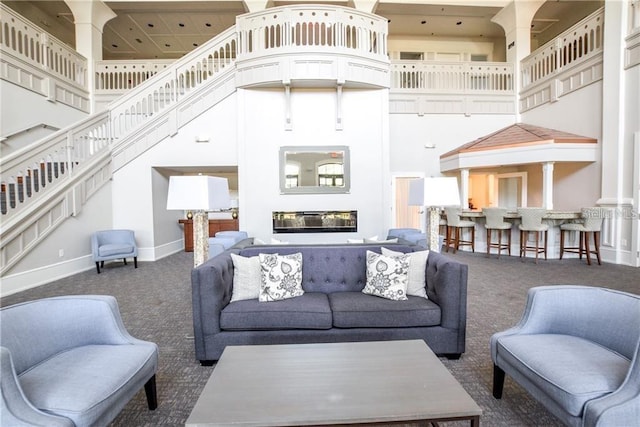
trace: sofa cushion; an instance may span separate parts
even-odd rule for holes
[[[408,272],[410,259],[408,255],[393,257],[385,256],[371,251],[367,251],[366,256],[367,265],[366,276],[367,278],[363,293],[373,295],[392,300],[407,300],[406,294],[408,279]]]
[[[326,294],[308,292],[298,297],[265,303],[255,299],[232,302],[222,310],[220,318],[220,327],[224,330],[266,330],[289,329],[330,329],[332,325],[332,315]]]
[[[302,254],[300,253],[286,255],[270,254],[259,254],[261,270],[261,284],[259,298],[260,302],[277,301],[300,296],[304,294],[302,287]]]
[[[624,357],[602,346],[578,337],[555,334],[540,334],[538,335],[517,335],[501,337],[498,343],[498,353],[509,364],[522,373],[532,372],[536,375],[525,374],[528,379],[574,416],[581,416],[583,408],[586,402],[612,392],[622,384],[629,369],[630,361]]]
[[[113,244],[107,244],[101,245],[98,249],[98,254],[103,257],[121,254],[132,253],[134,249],[134,246],[124,243],[115,243]]]
[[[145,343],[149,345],[88,345],[64,351],[25,371],[19,377],[22,390],[32,404],[42,411],[69,418],[78,426],[99,425],[105,424],[103,418],[111,419],[109,412],[118,408],[123,395],[134,395],[138,389],[132,389],[137,382],[128,380],[132,378],[147,375],[155,369],[157,348],[155,344]]]
[[[390,300],[357,292],[339,292],[329,294],[329,300],[333,316],[333,327],[345,328],[416,327],[436,326],[441,324],[441,311],[439,306],[430,300],[420,297],[409,296],[407,300],[401,301]]]

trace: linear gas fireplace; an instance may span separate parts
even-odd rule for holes
[[[274,211],[272,213],[273,233],[321,233],[332,232],[357,232],[357,211]]]

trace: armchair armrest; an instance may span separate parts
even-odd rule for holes
[[[584,410],[583,423],[583,427],[633,425],[640,419],[640,340],[638,340],[635,353],[625,380],[619,388],[612,393],[597,399],[587,402]]]
[[[28,401],[23,392],[16,374],[10,352],[6,347],[0,347],[0,385],[2,397],[2,425],[23,426],[64,427],[74,427],[74,423],[70,419],[48,414],[37,409]]]

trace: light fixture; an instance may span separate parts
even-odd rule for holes
[[[208,260],[208,212],[230,208],[230,199],[227,178],[198,175],[196,176],[170,176],[167,204],[167,210],[184,210],[193,211],[194,268]]]
[[[409,182],[409,191],[408,204],[414,206],[423,206],[427,207],[427,222],[426,227],[427,239],[429,250],[440,252],[439,235],[439,229],[440,211],[442,207],[449,206],[460,206],[460,196],[456,177],[431,177],[427,178],[416,179]]]
[[[210,141],[210,136],[205,134],[200,134],[195,137],[195,142],[200,143],[206,143]]]

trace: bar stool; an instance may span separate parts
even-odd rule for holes
[[[549,228],[548,224],[541,223],[543,218],[547,212],[547,210],[543,208],[517,208],[518,215],[521,217],[521,223],[519,224],[520,234],[520,257],[526,257],[527,250],[533,250],[535,253],[535,262],[538,263],[538,255],[543,252],[546,261],[547,257],[548,229]],[[526,244],[530,233],[535,232],[535,246],[530,246]],[[544,232],[544,244],[543,248],[539,248],[539,242],[540,232]]]
[[[460,246],[471,246],[473,252],[475,252],[474,243],[475,245],[475,221],[463,220],[460,219],[461,209],[457,207],[446,207],[445,210],[447,221],[447,233],[445,247],[447,252],[453,244],[454,253],[458,250]],[[463,240],[461,237],[461,232],[466,228],[470,228],[471,236],[470,240]]]
[[[495,248],[498,250],[497,257],[500,258],[501,251],[506,250],[508,251],[508,255],[511,255],[511,233],[512,223],[503,221],[507,212],[507,208],[491,207],[482,208],[482,211],[485,217],[485,226],[487,233],[487,256],[490,256],[490,249]],[[498,241],[493,243],[491,239],[494,230],[498,231]],[[502,243],[502,233],[507,230],[508,243]]]
[[[603,220],[602,209],[597,207],[590,208],[582,208],[581,213],[582,223],[576,223],[578,222],[563,224],[560,227],[560,259],[562,259],[564,252],[578,253],[581,260],[584,253],[586,256],[587,264],[591,266],[591,261],[590,254],[595,254],[599,265],[601,264],[599,245],[600,241],[600,233]],[[569,247],[565,246],[565,232],[570,232],[575,231],[579,232],[579,247]],[[589,237],[593,235],[594,248],[592,251],[589,246]]]
[[[449,233],[447,220],[446,219],[446,214],[445,216],[441,215],[439,222],[439,234],[444,237],[444,245],[448,245],[448,240],[447,238]]]

